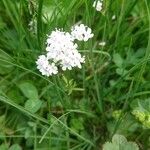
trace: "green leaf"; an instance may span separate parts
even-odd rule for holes
[[[125,76],[123,75],[127,74],[128,71],[122,68],[117,68],[116,71],[117,74],[120,75]]]
[[[27,139],[33,134],[34,134],[32,129],[29,127],[27,127],[25,131],[25,136],[24,134],[25,139]]]
[[[132,142],[127,142],[130,143],[126,145],[126,149],[129,150],[138,150],[139,149],[136,143]]]
[[[135,99],[130,105],[131,108],[134,109],[145,112],[146,113],[150,113],[150,98],[146,99]]]
[[[113,145],[112,147],[112,143],[108,142],[106,142],[103,147],[103,150],[119,150],[117,145]]]
[[[79,119],[71,119],[70,125],[71,123],[71,128],[77,131],[79,131],[84,130],[83,119],[81,118],[77,118]]]
[[[0,118],[0,124],[3,124],[4,123],[6,118],[5,119],[5,115],[1,115]]]
[[[127,143],[127,140],[124,136],[116,134],[117,135],[114,135],[112,139],[112,143],[116,144],[117,145],[123,144]]]
[[[14,67],[11,63],[12,63],[12,59],[7,53],[0,49],[0,74],[2,74],[3,75],[8,73],[11,72]]]
[[[20,84],[19,87],[22,92],[24,95],[25,96],[30,99],[38,99],[38,92],[35,86],[32,84],[28,82],[24,82]]]
[[[112,141],[113,142],[106,142],[103,146],[103,150],[139,150],[139,149],[136,143],[132,142],[128,142],[126,138],[122,135],[119,135],[117,134],[113,136]]]
[[[1,144],[0,146],[0,150],[8,150],[8,145],[4,144]]]
[[[0,30],[4,28],[5,26],[6,28],[6,24],[3,20],[1,16],[0,17]]]
[[[9,149],[10,150],[22,150],[22,148],[17,144],[12,145]]]
[[[113,55],[113,60],[117,67],[122,68],[123,64],[123,60],[124,61],[120,55],[120,54],[117,53]]]
[[[143,100],[142,99],[138,101],[138,105],[141,110],[142,108],[145,112],[149,112],[150,114],[150,98]]]
[[[56,5],[54,1],[44,0],[43,3],[43,9],[42,10],[43,18],[42,18],[44,22],[46,22],[51,19],[51,18],[56,12]],[[57,14],[57,17],[59,18],[62,16],[59,14]]]
[[[33,113],[37,112],[41,107],[42,103],[42,101],[37,99],[30,99],[26,101],[25,106],[26,109]]]
[[[18,104],[22,104],[24,102],[24,98],[21,94],[19,90],[16,88],[14,88],[10,90],[7,94],[8,97],[13,101]]]
[[[130,114],[127,114],[124,116],[123,117],[119,124],[117,128],[117,131],[115,131],[119,134],[127,135],[131,134],[137,130],[139,126],[140,125],[136,122],[134,117],[129,113]],[[113,133],[114,131],[115,126],[116,128],[116,122],[118,119],[119,118],[114,118],[114,120],[107,122],[107,127],[110,133]]]

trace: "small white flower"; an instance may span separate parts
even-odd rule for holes
[[[114,14],[112,17],[112,20],[115,20],[116,18],[116,16]]]
[[[93,31],[88,27],[83,24],[79,24],[81,25],[76,25],[73,27],[72,27],[71,31],[71,35],[72,35],[74,39],[76,39],[80,41],[89,41],[87,40],[91,38],[95,35],[91,32]]]
[[[104,42],[100,42],[99,45],[103,47],[104,46],[106,45],[106,42],[102,41]]]
[[[36,62],[37,66],[37,67],[42,74],[43,75],[49,76],[53,74],[57,74],[58,72],[58,68],[54,65],[56,64],[52,63],[50,64],[47,57],[44,55],[40,55]]]
[[[64,58],[62,59],[61,59],[60,63],[62,67],[62,71],[63,70],[69,69],[70,70],[74,67],[82,68],[81,67],[81,63],[84,63],[85,59],[83,55],[83,58],[80,53],[76,50],[71,51],[73,52],[66,53]]]
[[[95,0],[93,4],[93,6],[97,11],[101,11],[103,7],[103,1],[101,0],[97,0],[99,1]]]

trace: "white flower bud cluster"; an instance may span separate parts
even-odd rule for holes
[[[29,22],[28,27],[29,25],[29,32],[30,30],[33,34],[37,34],[37,20],[35,18],[31,18],[33,19]]]
[[[82,24],[78,26],[77,25],[75,26],[71,29],[71,33],[62,31],[57,29],[54,31],[49,35],[47,40],[46,55],[40,55],[36,61],[37,67],[42,74],[42,75],[49,76],[53,75],[58,73],[58,67],[60,70],[60,68],[64,71],[68,69],[69,70],[70,70],[75,67],[81,68],[81,63],[84,63],[85,59],[85,57],[80,54],[77,49],[78,47],[78,46],[75,42],[76,39],[80,41],[86,41],[91,38],[93,37],[93,35],[90,28]]]
[[[101,11],[103,7],[103,0],[97,0],[99,1],[95,0],[93,4],[93,6],[97,11]]]

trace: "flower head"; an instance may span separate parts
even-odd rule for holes
[[[37,67],[42,74],[43,75],[49,76],[53,74],[57,74],[58,73],[58,69],[55,65],[54,63],[49,63],[48,58],[44,55],[40,55],[37,60],[36,62],[37,66]]]
[[[74,42],[75,38],[69,33],[61,30],[55,29],[57,30],[52,31],[52,33],[48,36],[46,44],[47,44],[46,51],[47,51],[46,56],[44,55],[39,56],[38,60],[36,61],[37,67],[43,75],[49,76],[58,73],[58,68],[60,68],[63,70],[70,70],[75,67],[81,68],[81,64],[84,63],[85,59],[85,57],[80,54],[77,49],[78,45]]]
[[[72,35],[74,39],[76,39],[80,41],[89,41],[87,40],[91,38],[95,35],[91,32],[93,31],[88,27],[83,24],[79,24],[81,25],[76,25],[73,27],[72,27],[71,31],[71,35]]]
[[[97,11],[101,11],[103,7],[103,0],[97,0],[99,1],[95,0],[93,4],[93,6]]]
[[[77,45],[78,44],[74,43],[74,39],[71,35],[70,33],[61,31],[56,29],[56,30],[52,32],[50,36],[48,36],[47,43],[47,45],[46,50],[48,51],[47,54],[47,58],[58,64],[62,69],[63,70],[69,69],[70,71],[73,67],[77,67],[81,68],[81,63],[83,63],[84,62],[82,57],[80,53],[77,50]]]

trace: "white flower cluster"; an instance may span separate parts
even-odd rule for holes
[[[55,31],[51,31],[53,32],[48,36],[47,43],[46,51],[47,51],[46,55],[40,55],[37,61],[36,60],[37,67],[42,74],[43,75],[50,76],[58,73],[58,68],[60,68],[65,71],[65,70],[69,69],[70,70],[74,67],[82,68],[81,67],[81,63],[84,63],[85,59],[85,57],[80,54],[77,49],[78,47],[78,46],[75,42],[76,39],[80,41],[86,41],[94,36],[91,32],[91,29],[88,27],[81,24],[82,25],[78,25],[74,26],[71,30],[71,33],[56,29]]]
[[[49,76],[53,74],[57,74],[58,73],[58,69],[55,65],[54,63],[49,63],[49,62],[48,58],[44,55],[40,55],[37,61],[36,60],[37,67],[42,74],[43,75]]]
[[[95,0],[93,4],[93,6],[97,11],[101,11],[103,7],[103,0],[97,0],[99,1]]]
[[[71,34],[74,38],[75,39],[79,40],[80,41],[87,41],[88,39],[93,37],[94,35],[90,32],[92,32],[90,28],[86,26],[83,25],[85,24],[79,24],[81,25],[77,25],[73,27],[72,28]]]

